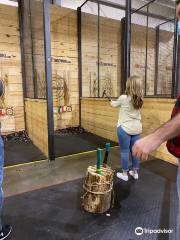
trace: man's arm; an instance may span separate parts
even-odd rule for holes
[[[147,160],[149,154],[155,150],[164,142],[179,135],[180,135],[180,112],[178,115],[163,125],[159,128],[153,133],[141,139],[134,144],[133,149],[133,155],[136,156],[142,160]]]

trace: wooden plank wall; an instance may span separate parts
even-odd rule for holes
[[[110,105],[106,100],[98,99],[92,99],[82,98],[81,102],[82,104],[82,127],[89,131],[102,137],[107,138],[113,141],[117,141],[116,128],[118,116],[119,109],[113,108]],[[143,106],[142,113],[143,132],[142,137],[152,132],[162,124],[169,120],[174,103],[174,100],[162,99],[145,99],[144,108]],[[177,164],[177,160],[173,156],[167,152],[165,144],[164,144],[156,151],[152,155],[156,157],[172,163]]]
[[[82,104],[81,110],[82,112],[82,127],[83,127],[87,130],[97,135],[104,137],[113,141],[117,141],[116,128],[118,116],[118,111],[115,109],[110,107],[109,102],[103,99],[90,99],[82,98],[81,102]]]
[[[174,41],[174,33],[172,32],[168,32],[161,30],[160,31],[160,36],[159,55],[159,63],[158,82],[158,86],[157,93],[160,94],[171,94],[172,76],[173,59]]]
[[[78,61],[77,38],[77,12],[73,10],[64,8],[60,8],[56,6],[51,6],[51,27],[52,55],[53,87],[54,111],[54,120],[55,130],[70,127],[79,126],[79,100],[78,71]],[[111,19],[101,17],[100,26],[100,76],[101,80],[100,91],[100,96],[105,88],[110,95],[117,96],[120,89],[120,77],[121,73],[120,56],[120,45],[121,41],[120,36],[121,26],[119,22]],[[97,93],[97,32],[96,17],[90,14],[83,14],[82,19],[82,35],[83,69],[83,95],[94,96],[93,90]],[[62,113],[58,113],[59,106],[68,105],[72,106],[72,112]],[[64,81],[67,89],[65,96],[63,91],[60,91],[63,85]],[[111,44],[109,44],[109,34],[111,34]],[[91,90],[90,87],[90,78],[91,80]]]
[[[93,14],[82,13],[82,29],[81,27],[82,37],[81,41],[82,45],[82,96],[85,97],[97,97],[98,93],[98,85],[97,81],[98,77],[98,68],[97,64],[98,60],[98,33],[97,35],[98,27],[98,21],[97,16],[91,15]]]
[[[26,30],[24,36],[25,61],[26,75],[26,82],[27,98],[25,99],[26,127],[27,132],[30,138],[35,145],[48,157],[48,134],[47,111],[46,90],[45,69],[45,65],[44,42],[44,34],[43,21],[42,2],[32,1],[31,6],[32,15],[31,13],[31,19],[27,19],[26,12],[24,17],[25,19],[24,23],[25,23],[24,27]],[[36,94],[34,94],[34,88],[33,79],[37,83],[36,88]],[[32,36],[32,41],[30,40]],[[33,98],[36,97],[36,99]]]
[[[79,97],[78,74],[78,64],[77,29],[77,12],[70,9],[62,8],[55,6],[51,6],[51,36],[52,66],[53,88],[54,110],[54,120],[55,130],[70,127],[74,127],[79,125]],[[72,112],[58,113],[60,106],[72,106]]]
[[[40,1],[32,1],[31,6],[31,21],[30,25],[32,28],[32,32],[33,52],[33,58],[34,76],[35,80],[37,83],[37,98],[46,99],[46,86],[45,67],[45,61],[44,42],[44,35],[43,16],[43,3]]]
[[[164,30],[160,30],[159,58],[158,67],[159,67],[158,78],[158,94],[171,94],[172,71],[173,56],[174,34],[173,32],[169,32]],[[132,33],[131,44],[132,42],[131,51],[131,75],[138,75],[145,79],[146,47],[146,27],[134,24],[132,24]],[[148,45],[147,54],[148,52],[147,61],[147,95],[153,95],[154,93],[155,66],[156,42],[156,30],[153,28],[148,28]]]
[[[108,18],[101,17],[100,20],[100,64],[100,97],[104,89],[112,96],[116,96],[120,93],[121,71],[121,29],[120,21],[115,20]],[[97,64],[98,60],[98,43],[97,26],[98,28],[97,16],[85,13],[82,13],[82,60],[83,64],[82,68],[83,84],[83,97],[97,97],[98,87],[97,79],[98,77],[98,68]],[[170,84],[172,80],[173,43],[173,32],[169,32],[164,30],[160,30],[160,40],[159,57],[158,92],[160,94],[169,94],[170,90]],[[131,58],[131,75],[138,75],[145,79],[146,48],[146,27],[132,23],[132,35]],[[148,28],[148,47],[147,51],[148,55],[147,60],[147,95],[154,95],[155,64],[156,45],[156,32],[155,28]]]
[[[47,156],[48,156],[48,135],[47,116],[47,102],[46,100],[34,99],[26,99],[25,101],[26,117],[26,121],[27,131],[29,136],[35,145]]]
[[[55,129],[65,128],[71,126],[79,126],[78,81],[78,63],[77,40],[77,26],[76,11],[52,6],[51,9],[51,27],[52,49],[53,88],[54,104]],[[10,123],[10,131],[17,131],[24,130],[24,112],[20,49],[18,14],[17,8],[3,5],[0,5],[0,12],[1,16],[0,21],[0,77],[5,80],[6,88],[6,93],[4,101],[1,106],[13,107],[15,111],[15,115],[13,119],[4,121],[5,127]],[[103,18],[101,19],[100,50],[100,75],[102,79],[106,79],[108,83],[112,84],[113,93],[110,95],[117,95],[120,87],[120,73],[121,69],[120,62],[120,37],[121,29],[118,21]],[[82,124],[84,128],[96,134],[113,140],[117,140],[116,131],[116,125],[118,114],[117,109],[112,109],[106,101],[94,99],[82,99]],[[87,14],[83,24],[82,40],[83,48],[83,93],[89,96],[93,95],[92,87],[90,92],[90,78],[93,86],[93,81],[97,79],[97,28],[95,17]],[[47,155],[48,148],[47,141],[47,106],[45,100],[35,100],[26,99],[25,103],[27,119],[26,120],[28,133],[35,144]],[[169,119],[173,104],[173,100],[146,99],[144,107],[142,111],[143,123],[143,134],[147,134]],[[145,46],[142,40],[145,29],[141,26],[134,26],[136,34],[136,36],[132,42],[132,67],[134,74],[141,74],[144,70],[144,52]],[[151,29],[149,33],[148,74],[148,90],[151,95],[153,89],[154,64],[155,52],[154,48],[155,42],[155,31]],[[175,159],[168,153],[163,144],[154,155],[168,161],[175,163]],[[62,105],[72,105],[72,112],[59,114],[57,108]],[[67,88],[66,96],[62,96],[61,88],[65,81]],[[166,58],[171,55],[166,54],[164,59],[161,57],[160,61],[164,66],[164,60]],[[172,44],[171,37],[167,36],[167,41]],[[39,44],[43,47],[42,40],[36,43]],[[105,88],[102,83],[101,92]],[[111,39],[109,42],[109,35],[111,35]],[[39,45],[35,48],[39,50]],[[169,59],[167,63],[169,66]]]
[[[108,18],[100,17],[100,35],[99,50],[100,60],[99,58],[100,66],[100,95],[101,97],[103,92],[105,89],[108,95],[114,96],[118,96],[120,91],[121,73],[121,25],[120,21],[115,20]],[[82,13],[82,64],[83,87],[83,97],[97,97],[98,93],[98,31],[98,27],[97,16],[90,14]]]
[[[131,47],[131,75],[136,75],[140,76],[144,79],[145,79],[145,75],[146,51],[146,27],[134,24],[132,24],[132,33],[131,42],[132,46]],[[148,63],[147,72],[147,94],[152,95],[154,92],[154,87],[155,67],[155,43],[156,39],[155,34],[155,29],[153,29],[149,28],[148,35],[148,54],[147,65]]]
[[[101,17],[100,20],[100,96],[102,96],[104,90],[106,90],[107,94],[115,97],[119,95],[121,86],[120,87],[121,79],[121,25],[120,21],[117,21],[109,18]],[[108,37],[111,36],[110,38]]]
[[[142,111],[143,134],[143,136],[149,134],[159,127],[159,126],[163,124],[170,119],[171,113],[175,103],[175,100],[169,99],[145,99],[145,103],[143,108]],[[153,153],[153,156],[175,164],[177,163],[177,159],[175,158],[170,154],[168,152],[164,143],[157,151]]]
[[[2,134],[7,134],[13,132],[21,131],[25,129],[24,118],[24,112],[23,91],[21,69],[21,63],[20,40],[19,26],[18,15],[18,10],[16,7],[8,6],[0,4],[0,78],[4,81],[5,85],[5,94],[4,98],[0,100],[0,108],[7,108],[12,107],[14,111],[14,116],[9,116],[1,117],[2,130]]]

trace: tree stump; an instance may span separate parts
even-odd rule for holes
[[[84,191],[83,200],[82,204],[85,210],[92,213],[103,213],[107,211],[111,206],[111,202],[113,185],[113,181],[114,171],[110,168],[103,168],[102,166],[101,172],[102,170],[102,174],[100,175],[96,173],[96,167],[94,166],[89,166],[87,170],[86,176],[84,184]]]

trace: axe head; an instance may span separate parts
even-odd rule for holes
[[[103,99],[106,95],[106,90],[104,90],[102,95]]]

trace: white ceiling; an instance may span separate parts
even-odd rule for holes
[[[175,6],[175,0],[156,0],[154,4],[155,8],[155,14],[156,12],[156,5],[158,9],[157,13],[160,9],[160,15],[164,15],[170,17],[173,15],[173,10]],[[58,3],[57,4],[61,3],[61,5],[68,8],[76,9],[86,0],[55,0],[53,1]],[[146,3],[150,1],[151,0],[132,0],[132,4],[134,8],[137,8],[144,5]],[[17,1],[19,0],[0,0],[0,3],[14,6],[17,6]],[[112,2],[118,4],[125,5],[126,0],[103,0],[106,1]],[[154,9],[153,7],[152,10]]]
[[[171,8],[173,8],[174,10],[175,5],[175,1],[177,0],[156,0],[156,2],[157,4]],[[142,0],[145,2],[149,2],[151,0]]]
[[[4,0],[0,0],[0,4],[3,4],[12,6],[16,6],[17,8],[18,4],[16,1]]]

